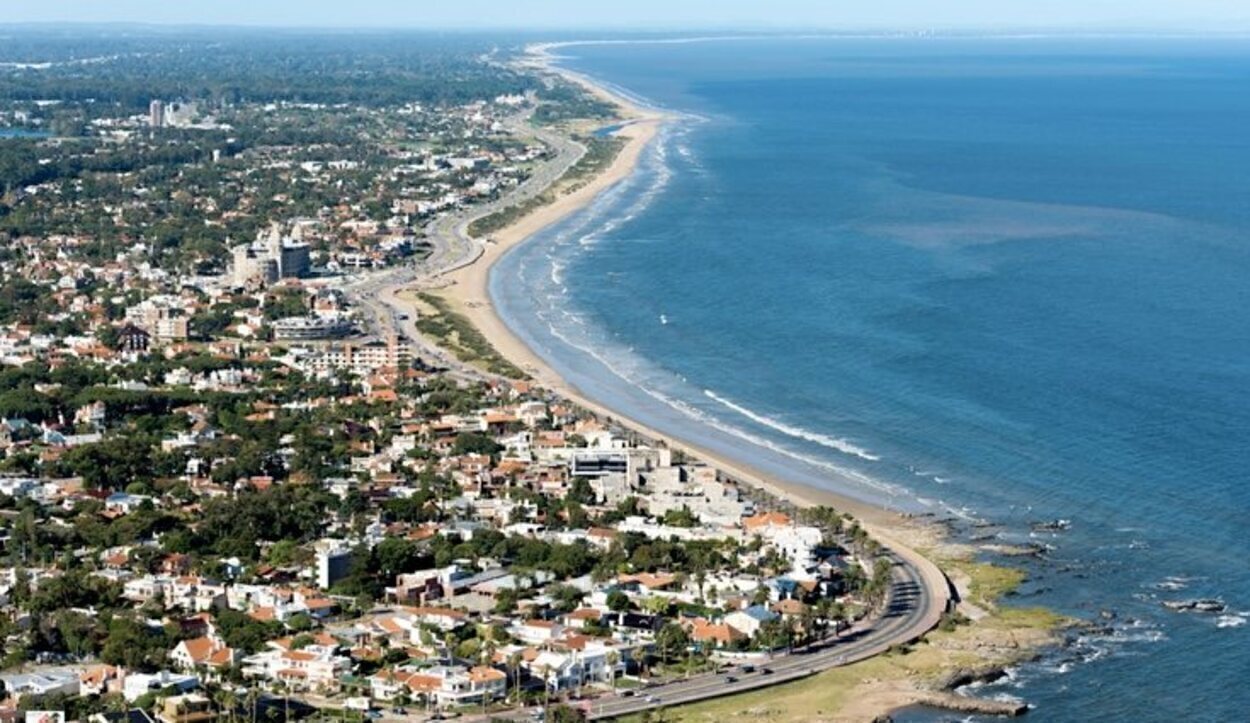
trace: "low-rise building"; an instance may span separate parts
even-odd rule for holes
[[[351,661],[348,657],[338,654],[334,646],[311,645],[298,650],[290,650],[275,646],[242,660],[243,674],[248,677],[265,679],[271,682],[281,683],[294,690],[305,691],[331,692],[339,688],[341,679],[351,671]]]
[[[503,698],[506,693],[507,677],[503,672],[486,666],[469,667],[442,665],[423,669],[405,668],[386,670],[373,675],[369,680],[371,698],[380,701],[391,701],[402,695],[425,699],[439,707],[449,707],[479,704]]]
[[[218,638],[212,635],[182,641],[170,652],[170,661],[180,670],[190,672],[202,669],[219,670],[233,665],[236,659],[235,651]]]

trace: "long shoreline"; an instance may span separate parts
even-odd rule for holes
[[[671,116],[641,106],[582,75],[554,64],[548,49],[562,44],[531,46],[527,63],[532,69],[558,74],[619,108],[622,126],[615,134],[627,141],[610,166],[585,184],[495,232],[475,261],[439,277],[444,283],[434,290],[483,334],[499,354],[531,376],[536,384],[650,439],[685,451],[734,480],[757,488],[799,507],[826,505],[853,515],[871,536],[888,548],[911,572],[927,599],[921,617],[896,642],[913,641],[939,626],[946,612],[959,604],[960,613],[968,612],[961,600],[969,595],[967,573],[954,567],[955,583],[935,562],[917,549],[924,549],[951,563],[951,549],[938,525],[833,491],[779,478],[742,461],[658,431],[589,397],[559,374],[506,323],[495,308],[490,292],[491,269],[507,252],[593,202],[600,195],[634,173],[642,154]],[[868,681],[860,681],[874,694],[870,706],[873,716],[916,703],[942,704],[911,684],[878,690]]]
[[[917,567],[936,601],[932,622],[935,626],[950,597],[950,584],[943,572],[931,561],[913,550],[904,540],[916,537],[919,525],[908,516],[832,491],[787,481],[742,462],[656,430],[594,400],[563,378],[507,325],[494,307],[489,288],[491,268],[511,249],[582,208],[634,172],[643,153],[670,115],[643,107],[584,76],[555,64],[548,50],[565,44],[545,44],[528,47],[527,64],[538,70],[553,73],[579,85],[597,97],[620,108],[623,126],[616,134],[627,142],[609,167],[585,185],[492,234],[493,240],[474,262],[445,275],[446,285],[435,291],[475,325],[502,356],[534,378],[535,382],[599,415],[613,419],[634,431],[675,449],[681,449],[732,477],[800,507],[826,505],[855,516],[867,531]]]
[[[593,400],[561,376],[505,323],[493,304],[489,288],[492,267],[512,249],[528,241],[536,234],[592,203],[599,195],[633,174],[643,153],[671,115],[643,107],[584,76],[552,63],[554,58],[546,50],[563,44],[531,45],[527,65],[541,71],[556,73],[621,109],[622,128],[614,134],[627,142],[609,167],[574,192],[562,196],[491,235],[492,240],[474,262],[442,276],[446,284],[435,290],[482,332],[502,356],[531,376],[536,383],[602,416],[610,417],[646,436],[684,450],[730,475],[800,506],[827,505],[852,514],[877,535],[892,539],[898,526],[910,523],[905,515],[834,491],[785,481],[751,466],[662,432]]]

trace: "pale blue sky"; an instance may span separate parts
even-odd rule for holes
[[[1,0],[0,22],[60,21],[329,26],[571,28],[863,28],[1052,28],[1186,30],[1250,30],[1250,0],[621,0],[313,0]]]

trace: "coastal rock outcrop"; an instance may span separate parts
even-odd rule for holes
[[[961,668],[950,672],[942,676],[936,681],[934,686],[937,690],[950,691],[975,683],[992,683],[1008,675],[1003,667],[989,667],[991,668],[979,669]]]

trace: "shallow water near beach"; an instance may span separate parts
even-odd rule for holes
[[[1033,575],[1013,604],[1043,605],[1096,620],[1104,626],[978,693],[1024,697],[1038,720],[1230,720],[1243,718],[1250,696],[1241,680],[1249,666],[1250,445],[1250,42],[1154,40],[903,40],[841,39],[562,47],[565,64],[683,115],[664,130],[633,175],[585,209],[509,253],[492,271],[491,292],[505,321],[581,391],[649,425],[792,480],[950,521],[961,536],[990,544],[1039,546],[1040,557],[1019,559]],[[1220,613],[1172,612],[1162,602],[1217,597],[1228,606]],[[905,720],[929,720],[936,714],[908,710]]]

